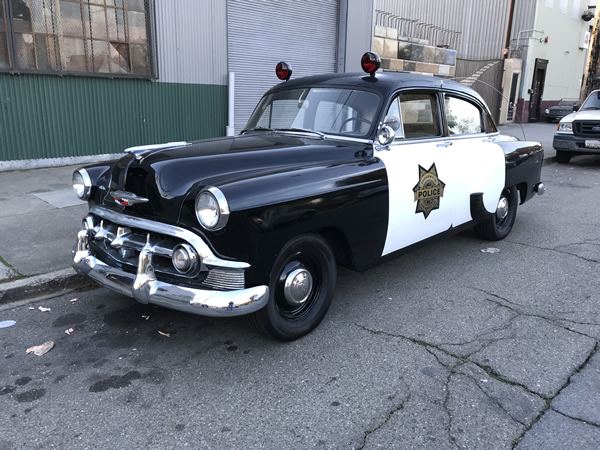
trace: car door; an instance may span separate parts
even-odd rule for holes
[[[389,197],[389,214],[387,234],[382,256],[404,248],[446,231],[471,220],[470,201],[471,193],[484,193],[484,205],[489,212],[495,211],[504,181],[504,167],[499,175],[495,169],[493,180],[485,180],[490,174],[483,160],[490,156],[493,166],[498,167],[499,160],[504,165],[503,151],[496,145],[483,141],[481,133],[477,136],[456,133],[452,136],[448,135],[445,116],[446,110],[437,91],[403,91],[392,100],[384,121],[396,128],[397,137],[387,150],[378,151],[377,156],[383,161],[388,175]],[[470,119],[461,113],[457,117],[460,126],[462,119]],[[485,190],[473,190],[474,186]]]

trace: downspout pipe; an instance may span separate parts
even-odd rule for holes
[[[232,136],[235,134],[234,123],[234,109],[235,77],[235,72],[229,72],[228,77],[228,124],[226,127],[226,136]]]

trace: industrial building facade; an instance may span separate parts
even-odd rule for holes
[[[372,48],[384,56],[383,70],[408,70],[458,78],[482,94],[498,122],[536,120],[533,113],[565,97],[577,97],[588,49],[579,45],[590,25],[580,15],[589,5],[582,0],[500,0],[488,3],[475,0],[163,0],[0,0],[0,163],[8,161],[35,162],[34,166],[64,164],[74,161],[97,160],[99,155],[113,155],[130,146],[214,137],[240,132],[262,93],[277,82],[273,69],[281,59],[293,65],[294,77],[327,72],[360,71],[360,55]],[[544,74],[546,91],[534,88]]]
[[[277,82],[273,69],[279,60],[286,60],[292,64],[295,76],[346,70],[346,57],[357,59],[353,69],[359,68],[360,55],[371,48],[373,3],[342,0],[244,0],[0,0],[0,161],[23,161],[47,159],[47,165],[97,159],[97,155],[115,154],[130,146],[222,136],[226,133],[229,109],[235,108],[233,131],[240,132],[262,92]],[[228,106],[230,72],[235,72],[235,102]]]

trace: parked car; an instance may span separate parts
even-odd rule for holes
[[[561,99],[557,105],[551,106],[544,111],[545,117],[548,123],[558,120],[575,111],[578,109],[578,99]]]
[[[362,65],[367,74],[345,73],[310,76],[280,83],[265,93],[240,136],[128,149],[120,160],[75,170],[72,183],[77,196],[89,202],[90,210],[77,237],[73,267],[102,285],[140,301],[201,315],[225,317],[247,314],[259,330],[281,340],[294,340],[308,333],[322,321],[331,303],[336,283],[336,264],[363,272],[431,239],[472,227],[480,238],[499,241],[511,233],[518,205],[545,191],[540,179],[544,151],[540,144],[500,135],[480,95],[464,85],[443,79],[408,73],[377,73],[379,58],[374,52],[363,55]],[[276,69],[279,79],[289,80],[292,68],[281,62]]]
[[[564,117],[559,123],[553,139],[553,146],[556,151],[556,161],[559,163],[568,163],[573,155],[593,154],[600,154],[600,90],[596,90],[591,92],[582,104],[579,110]]]

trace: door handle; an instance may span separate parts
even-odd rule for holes
[[[437,147],[448,147],[452,145],[453,143],[450,141],[444,141],[446,142],[439,143],[438,142]]]

